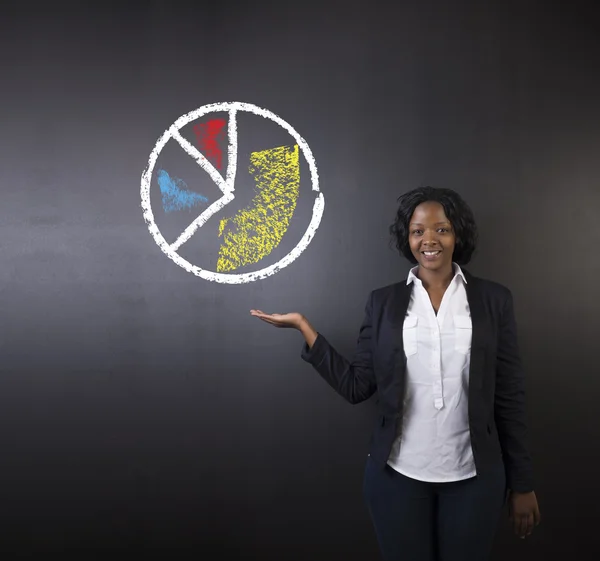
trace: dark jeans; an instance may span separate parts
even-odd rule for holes
[[[504,469],[501,463],[494,471],[462,481],[445,483],[427,483],[408,478],[387,466],[382,470],[368,456],[364,480],[364,495],[384,561],[488,561],[497,527],[506,497],[506,483]]]

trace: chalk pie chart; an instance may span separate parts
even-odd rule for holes
[[[265,278],[276,273],[294,261],[309,245],[320,223],[324,208],[324,198],[319,189],[317,165],[309,146],[291,125],[270,111],[248,103],[238,102],[225,102],[205,105],[178,118],[160,137],[153,149],[141,179],[141,202],[143,217],[156,244],[172,261],[190,273],[209,281],[231,284],[242,284]],[[291,222],[299,195],[301,159],[308,165],[313,202],[311,217],[301,238],[289,252],[275,263],[260,268],[260,263],[279,245]],[[243,130],[238,131],[238,116],[249,114],[273,122],[284,131],[290,142],[254,151],[242,158],[238,153],[238,134],[244,134]],[[170,171],[157,167],[160,154],[170,141],[174,141],[201,173],[219,190],[216,200],[212,201]],[[193,237],[199,235],[218,236],[220,245],[214,271],[198,266],[182,256],[182,250]],[[186,211],[190,219],[177,235],[164,235],[156,220],[152,205],[156,206],[157,189],[161,192],[162,214]],[[241,174],[250,174],[254,183],[254,196],[245,207],[227,212],[236,198],[236,176],[240,180]],[[181,132],[183,128],[192,126],[193,138]],[[235,271],[243,267],[259,269],[241,273]]]

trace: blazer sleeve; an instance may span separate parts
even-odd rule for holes
[[[334,390],[352,404],[356,404],[364,401],[371,397],[376,391],[376,384],[372,360],[372,348],[371,344],[372,332],[372,319],[373,293],[371,292],[365,307],[365,315],[359,333],[355,351],[351,361],[341,355],[320,332],[310,349],[305,341],[301,354],[302,359],[309,363],[327,382]]]
[[[512,293],[509,289],[501,315],[498,337],[496,383],[494,412],[507,478],[507,486],[517,492],[528,492],[533,490],[533,477],[532,462],[528,451],[527,436],[527,423],[525,405],[525,378],[521,363],[519,351]]]

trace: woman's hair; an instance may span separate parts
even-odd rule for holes
[[[460,195],[451,189],[437,188],[424,186],[405,193],[398,198],[399,205],[394,222],[389,228],[391,238],[390,243],[394,243],[399,253],[412,263],[416,265],[417,261],[411,251],[408,240],[409,228],[409,223],[415,209],[419,204],[430,201],[439,202],[443,207],[445,213],[453,228],[456,240],[453,255],[453,260],[460,265],[468,265],[477,245],[478,235],[477,228],[473,214],[470,208]]]

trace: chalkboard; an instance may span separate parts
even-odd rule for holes
[[[275,329],[251,317],[249,309],[302,312],[343,354],[352,354],[369,291],[405,278],[410,266],[387,241],[399,195],[426,184],[456,189],[474,210],[481,241],[468,271],[507,285],[513,292],[527,381],[532,450],[545,522],[526,546],[515,540],[507,523],[501,524],[493,559],[546,559],[591,544],[591,512],[600,497],[594,469],[600,425],[594,421],[598,383],[593,342],[599,309],[597,296],[600,191],[598,42],[589,5],[572,3],[558,10],[541,3],[503,2],[321,2],[316,3],[94,2],[4,2],[0,9],[1,113],[0,415],[0,550],[5,558],[104,559],[151,552],[182,560],[186,555],[265,559],[376,559],[377,543],[360,492],[375,404],[348,405],[300,357],[302,338],[297,331]]]

